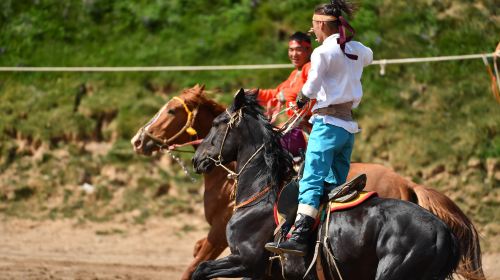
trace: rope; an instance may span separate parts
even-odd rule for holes
[[[216,166],[219,166],[226,170],[229,173],[227,177],[229,179],[233,179],[236,181],[237,181],[242,172],[255,156],[263,149],[265,144],[262,144],[255,152],[247,161],[243,166],[237,174],[225,166],[219,161],[221,160],[212,159],[214,158],[208,157],[208,158],[213,161]]]
[[[140,67],[0,67],[0,72],[167,72],[190,71],[211,71],[234,70],[248,70],[271,69],[278,69],[293,68],[293,64],[260,64],[256,65],[233,65],[199,66],[162,66]],[[391,64],[419,63],[424,62],[433,62],[459,60],[475,59],[479,59],[485,56],[487,57],[500,56],[500,50],[495,53],[472,54],[466,55],[444,56],[434,57],[416,58],[394,59],[388,59],[374,60],[371,65],[380,65],[385,70],[385,66]]]
[[[270,257],[269,259],[271,262],[271,264],[274,259],[278,259],[280,262],[282,277],[284,279],[286,279],[285,274],[285,269],[284,264],[286,261],[286,257],[284,255],[280,254],[280,255]]]
[[[330,204],[328,202],[327,207],[328,207],[326,210],[327,214],[326,219],[325,233],[323,243],[324,248],[327,253],[327,261],[330,265],[330,269],[331,267],[332,262],[333,264],[340,279],[340,280],[344,280],[341,274],[332,251],[329,249],[328,244],[329,244],[328,237],[328,231],[329,227],[331,210],[329,208]]]
[[[193,177],[190,173],[190,172],[181,159],[177,156],[173,154],[171,150],[165,149],[160,148],[160,152],[165,153],[177,162],[181,167],[186,177],[188,177],[193,183],[197,182],[196,178]]]
[[[271,69],[275,69],[290,68],[295,67],[291,64],[262,64],[260,65],[230,65],[208,66],[161,66],[139,67],[0,67],[0,72],[167,72],[190,71],[210,71],[233,70],[248,70]]]
[[[417,63],[424,62],[433,62],[446,61],[461,60],[476,59],[480,59],[484,56],[491,57],[495,56],[495,53],[485,53],[481,54],[460,55],[450,56],[427,57],[423,58],[416,58],[394,59],[388,59],[374,60],[371,65],[379,65],[386,64],[384,65],[393,64]]]

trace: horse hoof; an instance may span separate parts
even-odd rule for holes
[[[207,266],[206,262],[202,262],[197,268],[192,275],[192,280],[202,280],[209,279],[205,276],[206,274],[204,270],[206,270]]]

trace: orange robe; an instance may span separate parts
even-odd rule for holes
[[[300,91],[307,80],[308,74],[310,67],[310,61],[303,66],[301,72],[296,69],[291,73],[287,80],[281,83],[277,88],[273,89],[260,89],[258,95],[258,100],[259,104],[268,110],[270,108],[279,108],[280,103],[281,103],[280,99],[284,99],[286,105],[286,109],[290,107],[290,102],[295,105],[297,96]],[[290,117],[293,116],[293,112],[294,111],[290,110],[286,112]],[[307,120],[310,115],[310,111],[306,116]]]

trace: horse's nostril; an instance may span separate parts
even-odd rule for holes
[[[134,145],[136,148],[141,146],[142,141],[140,140],[136,140],[134,143]]]

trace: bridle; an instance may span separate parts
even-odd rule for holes
[[[147,135],[155,145],[159,148],[160,152],[165,152],[174,160],[180,165],[186,176],[190,178],[192,182],[196,182],[196,179],[192,176],[191,176],[189,171],[180,158],[172,153],[172,151],[179,152],[192,152],[190,151],[184,151],[178,150],[175,148],[191,145],[197,144],[201,143],[202,139],[199,139],[181,144],[172,144],[172,142],[185,132],[192,136],[198,135],[193,126],[196,116],[198,112],[199,103],[193,111],[191,111],[184,100],[176,96],[166,103],[160,111],[147,123],[140,130],[140,141],[144,142],[145,135]],[[159,117],[166,109],[172,100],[176,100],[180,102],[187,114],[187,118],[186,123],[181,130],[171,137],[167,139],[162,139],[151,134],[148,129]]]
[[[212,160],[216,166],[223,168],[228,174],[226,178],[235,180],[235,187],[231,194],[231,198],[235,200],[238,186],[238,179],[239,177],[247,166],[264,147],[265,143],[260,146],[245,163],[240,170],[236,173],[228,168],[222,164],[222,152],[226,139],[231,128],[236,127],[239,125],[243,116],[243,109],[246,107],[241,107],[238,111],[231,113],[226,109],[225,113],[229,116],[229,120],[226,129],[218,154],[216,158],[208,157],[208,159]],[[307,107],[304,108],[300,111],[294,111],[294,117],[290,118],[278,131],[279,132],[285,134],[291,130],[296,125],[298,121],[300,121],[307,111],[310,105],[309,103]],[[248,205],[262,197],[271,190],[271,186],[266,186],[265,188],[245,201],[238,204],[234,206],[233,211]]]
[[[225,142],[229,132],[233,127],[236,127],[240,124],[243,114],[244,107],[231,114],[226,108],[225,112],[230,118],[228,123],[226,129],[219,151],[217,158],[207,157],[214,162],[215,166],[221,167],[228,173],[227,178],[235,180],[235,187],[231,194],[231,198],[235,199],[237,194],[238,182],[239,177],[247,166],[264,147],[265,143],[260,146],[245,163],[240,170],[236,173],[228,168],[222,164],[222,153]],[[268,186],[262,190],[258,193],[245,201],[234,206],[233,211],[237,209],[247,205],[261,197],[268,192],[271,188],[271,186]]]
[[[198,112],[199,104],[191,111],[184,100],[176,96],[171,99],[168,103],[164,105],[163,109],[144,126],[141,129],[141,141],[145,140],[144,139],[144,135],[147,135],[153,142],[156,145],[161,149],[168,147],[169,148],[172,146],[184,146],[199,141],[194,141],[178,145],[172,145],[172,142],[180,136],[185,132],[191,136],[196,136],[197,133],[193,126],[196,116]],[[147,130],[158,118],[168,106],[172,100],[177,100],[182,104],[184,109],[187,114],[187,119],[185,124],[182,129],[177,132],[176,134],[169,138],[165,139],[160,138],[154,135]]]
[[[224,168],[228,172],[227,179],[233,179],[237,181],[242,172],[258,153],[263,149],[265,144],[262,144],[246,162],[243,166],[238,173],[236,173],[223,165],[222,162],[222,154],[223,148],[229,132],[231,128],[238,126],[241,121],[243,112],[242,111],[243,107],[237,111],[232,114],[226,109],[226,114],[228,114],[230,119],[227,125],[223,139],[218,153],[217,158],[207,157],[213,161],[215,165]]]

